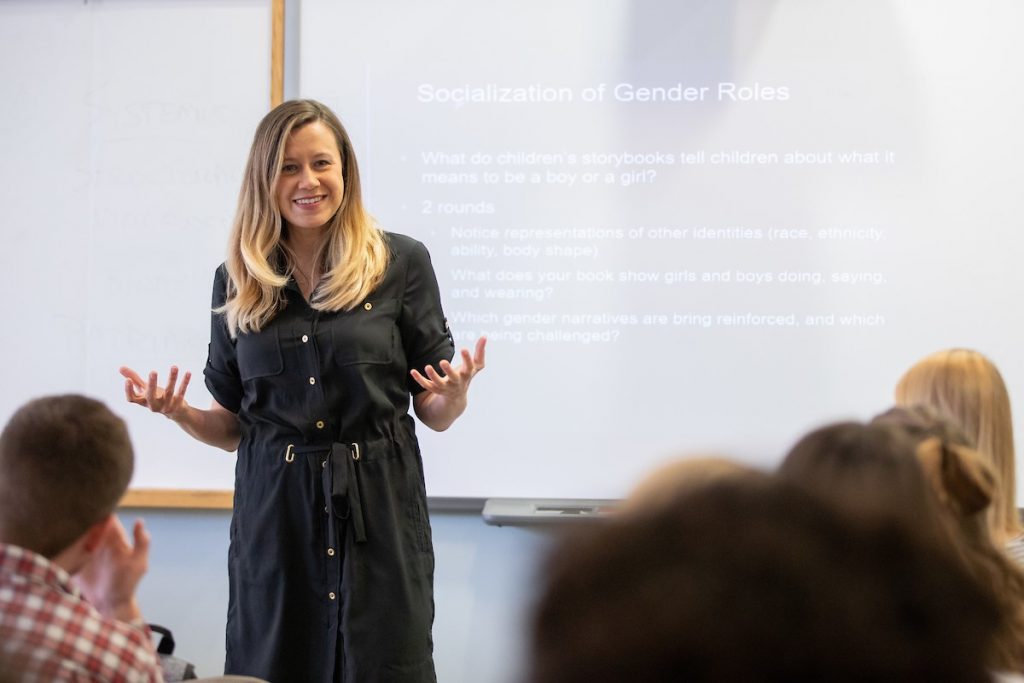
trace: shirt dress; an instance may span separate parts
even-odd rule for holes
[[[435,681],[432,650],[434,560],[420,453],[409,411],[410,395],[421,390],[408,373],[453,357],[455,349],[442,311],[436,278],[425,246],[407,236],[385,233],[392,254],[384,279],[372,294],[350,311],[318,312],[310,307],[293,280],[284,289],[286,304],[261,331],[230,338],[223,315],[214,313],[205,381],[214,399],[239,417],[241,437],[237,455],[233,513],[230,535],[226,673],[253,675],[277,683]],[[223,264],[215,274],[213,308],[225,302],[227,275]]]

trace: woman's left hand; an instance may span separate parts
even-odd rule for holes
[[[428,365],[424,374],[415,369],[411,370],[411,375],[418,384],[430,393],[453,397],[465,394],[468,390],[472,378],[485,367],[485,357],[486,337],[481,337],[476,341],[475,352],[472,357],[467,349],[461,349],[462,363],[459,367],[452,366],[448,360],[440,360],[439,366],[444,375],[440,375],[432,366]]]
[[[467,403],[467,392],[473,377],[485,368],[485,359],[486,337],[480,337],[476,342],[474,355],[464,348],[461,352],[462,362],[460,366],[452,366],[447,360],[443,360],[438,364],[443,374],[438,373],[433,367],[428,365],[422,373],[415,369],[410,370],[412,378],[426,390],[414,397],[414,406],[417,416],[430,428],[440,432],[446,429],[465,411]]]

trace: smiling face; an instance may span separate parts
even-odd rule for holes
[[[333,132],[322,122],[317,120],[292,131],[286,142],[281,171],[275,187],[274,194],[284,222],[289,228],[318,230],[323,228],[339,210],[344,196],[344,184],[342,174],[342,160]]]

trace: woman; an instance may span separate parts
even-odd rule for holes
[[[145,380],[123,367],[127,400],[168,416],[199,441],[238,452],[230,551],[226,673],[252,675],[274,681],[434,681],[431,631],[433,557],[420,454],[408,408],[410,395],[417,417],[433,430],[444,430],[465,411],[469,382],[484,367],[485,339],[478,340],[474,355],[463,349],[461,366],[452,367],[453,344],[442,312],[436,280],[425,247],[410,238],[380,231],[361,205],[359,174],[349,137],[334,114],[319,102],[289,101],[271,111],[258,126],[247,163],[226,261],[215,275],[210,353],[204,374],[214,402],[208,411],[189,406],[184,398],[188,372],[179,387],[176,367],[161,389],[155,372]]]
[[[1004,382],[996,366],[979,352],[967,349],[952,349],[935,353],[921,360],[906,372],[896,386],[895,399],[898,406],[925,405],[960,427],[982,455],[986,457],[997,477],[997,485],[989,518],[993,541],[1002,546],[1019,561],[1024,561],[1024,531],[1018,515],[1015,492],[1015,454],[1010,399]]]

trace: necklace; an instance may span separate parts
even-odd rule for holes
[[[310,290],[314,289],[314,284],[312,278],[303,270],[296,264],[293,263],[293,272],[301,276]]]

